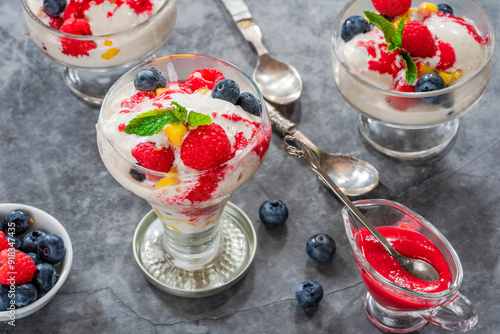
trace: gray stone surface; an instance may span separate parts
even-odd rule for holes
[[[263,165],[254,177],[234,194],[231,200],[245,211],[252,220],[258,235],[258,252],[249,273],[239,284],[220,295],[201,299],[184,299],[166,294],[148,283],[135,263],[132,252],[132,236],[138,221],[149,211],[148,204],[123,188],[109,175],[101,161],[96,147],[95,128],[98,112],[71,96],[62,79],[62,69],[43,54],[29,38],[19,1],[2,0],[0,4],[0,33],[2,40],[0,51],[0,202],[25,203],[45,210],[64,224],[73,241],[75,256],[69,278],[55,298],[39,312],[16,322],[16,328],[0,323],[0,332],[42,333],[377,333],[365,315],[361,305],[364,292],[343,228],[340,203],[299,160],[284,153],[281,137],[274,134],[269,152]],[[322,0],[311,2],[301,0],[269,1],[248,0],[248,5],[262,30],[265,43],[272,55],[291,62],[303,76],[304,94],[295,105],[284,110],[317,145],[328,151],[350,153],[374,164],[381,173],[381,186],[362,198],[385,198],[405,204],[431,221],[452,243],[461,259],[465,275],[461,290],[475,304],[480,321],[471,333],[498,333],[500,326],[500,263],[498,247],[500,243],[500,169],[500,151],[498,105],[500,84],[497,64],[486,93],[472,111],[462,117],[458,135],[449,151],[438,158],[419,163],[404,162],[388,158],[369,147],[362,139],[356,127],[356,114],[340,96],[332,77],[330,55],[330,28],[334,18],[346,2]],[[196,53],[222,58],[250,73],[257,60],[256,54],[239,33],[219,0],[179,0],[177,23],[172,37],[157,54]],[[264,228],[258,217],[258,209],[263,200],[280,197],[291,209],[285,229],[275,231]],[[306,257],[305,243],[310,236],[320,232],[329,233],[337,242],[338,248],[333,262],[318,265]],[[323,286],[326,295],[314,314],[305,313],[296,303],[294,293],[296,286],[306,279],[318,280]],[[477,0],[499,27],[500,9],[497,0]],[[448,333],[429,324],[422,333]]]

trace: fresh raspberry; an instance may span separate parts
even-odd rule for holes
[[[416,103],[416,99],[403,97],[393,96],[386,96],[386,102],[391,105],[396,109],[401,111],[405,111]],[[409,85],[403,77],[396,86],[394,90],[400,92],[415,92],[415,86]]]
[[[207,125],[202,125],[191,131],[187,134],[181,146],[181,150],[180,154],[182,160],[186,166],[199,170],[207,170],[218,166],[229,160],[231,156],[231,144],[223,128],[214,123]]]
[[[6,237],[4,232],[2,231],[0,231],[0,251],[11,247]]]
[[[21,284],[28,283],[33,277],[35,273],[36,269],[34,261],[28,256],[24,253],[18,250],[15,250],[15,256],[12,248],[8,248],[10,249],[5,249],[0,252],[0,284],[10,285],[12,283],[17,284]],[[10,280],[14,278],[14,282]]]
[[[185,83],[193,92],[200,88],[206,87],[211,90],[214,87],[215,83],[221,80],[225,79],[222,73],[212,68],[205,68],[201,69],[193,70],[186,80]]]
[[[89,56],[88,50],[89,51],[97,47],[96,43],[92,41],[88,41],[78,40],[70,38],[62,37],[61,40],[62,49],[62,53],[71,56],[75,57],[82,56]],[[77,35],[92,35],[90,25],[83,19],[76,18],[72,18],[68,20],[61,26],[60,31],[70,34]]]
[[[77,18],[72,18],[66,21],[65,21],[63,25],[61,26],[60,31],[70,34],[79,35],[92,35],[91,29],[89,23],[83,19]]]
[[[403,32],[402,43],[403,48],[407,51],[414,57],[432,57],[435,53],[436,50],[435,41],[430,31],[427,26],[422,23],[418,21],[411,21],[405,24]]]
[[[131,153],[141,166],[149,169],[157,171],[166,173],[170,171],[172,167],[174,159],[174,155],[172,149],[163,147],[156,147],[155,143],[149,142],[145,142],[137,145],[133,148]]]
[[[411,6],[411,0],[371,0],[376,10],[381,14],[386,15],[390,17],[395,17],[403,14],[409,10]]]

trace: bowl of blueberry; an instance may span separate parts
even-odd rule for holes
[[[7,322],[25,317],[37,311],[47,304],[56,294],[68,277],[73,259],[73,250],[71,241],[68,234],[60,222],[46,212],[28,205],[8,203],[1,203],[0,208],[0,321]]]

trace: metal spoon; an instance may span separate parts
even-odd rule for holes
[[[285,150],[291,155],[296,156],[304,159],[308,167],[317,174],[324,184],[329,187],[342,202],[367,229],[399,263],[403,269],[416,278],[427,281],[435,281],[439,279],[439,274],[432,265],[422,260],[411,258],[404,256],[395,250],[390,244],[356,207],[349,199],[323,170],[314,156],[311,149],[300,139],[288,135],[284,137]],[[291,144],[295,142],[299,144],[300,149]]]
[[[369,192],[377,186],[379,182],[379,174],[376,168],[367,162],[349,155],[327,153],[320,149],[309,140],[306,136],[296,129],[296,125],[281,114],[271,105],[267,102],[267,107],[272,121],[273,127],[284,136],[289,135],[301,140],[315,153],[319,161],[319,165],[338,186],[344,193],[350,196],[358,196]]]
[[[262,34],[260,28],[256,25],[248,8],[243,0],[221,0],[231,15],[240,31],[248,42],[253,45],[257,52],[259,60],[253,74],[253,79],[266,99],[278,104],[289,104],[294,102],[300,97],[302,90],[302,81],[300,75],[294,67],[284,62],[277,60],[270,56],[268,51],[262,43]]]

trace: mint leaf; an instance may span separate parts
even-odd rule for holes
[[[406,80],[409,85],[413,84],[417,79],[418,73],[418,69],[411,56],[408,51],[401,51],[400,54],[401,58],[404,60],[405,64],[406,72],[406,77],[405,75]]]
[[[182,123],[173,113],[172,109],[159,109],[153,110],[138,115],[130,121],[128,125],[125,127],[124,132],[128,134],[135,134],[141,136],[150,136],[159,133],[163,128],[167,124],[178,124]]]
[[[386,19],[382,16],[373,12],[368,11],[364,11],[365,16],[369,19],[370,23],[372,23],[380,29],[384,34],[385,39],[388,44],[394,44],[393,40],[396,34],[393,24]]]
[[[171,103],[174,107],[172,111],[175,116],[180,122],[181,123],[185,121],[187,117],[187,109],[184,107],[183,107],[176,102],[172,101]]]
[[[188,124],[193,127],[195,126],[211,124],[212,120],[210,116],[200,113],[192,111],[189,113],[188,120]]]

